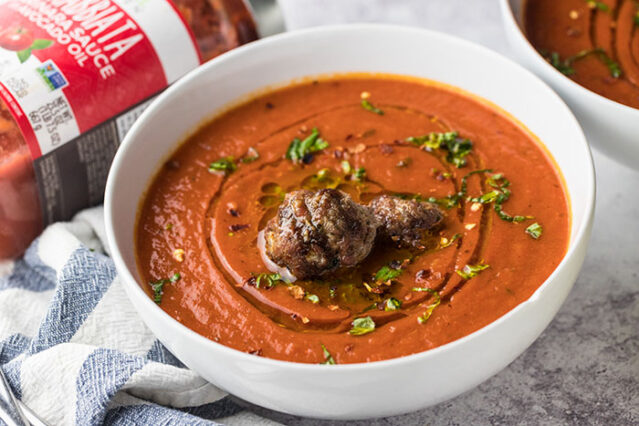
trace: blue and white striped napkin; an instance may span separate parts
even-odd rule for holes
[[[210,384],[180,363],[153,335],[144,324],[127,297],[117,275],[112,260],[105,254],[102,208],[83,211],[71,222],[51,225],[32,245],[22,259],[0,267],[0,364],[16,396],[40,418],[51,425],[140,424],[212,424],[211,419],[228,424],[274,424],[245,410],[225,393]]]

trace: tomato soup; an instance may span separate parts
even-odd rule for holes
[[[492,105],[444,85],[386,75],[354,74],[299,83],[261,95],[218,116],[189,137],[158,171],[141,203],[136,238],[138,265],[148,296],[177,321],[215,342],[258,356],[304,363],[349,363],[377,361],[425,351],[463,337],[492,322],[529,298],[554,270],[564,256],[569,238],[570,212],[562,180],[549,154],[522,126]],[[362,206],[383,194],[403,200],[418,200],[442,210],[442,222],[426,235],[423,246],[406,248],[378,240],[362,263],[332,275],[294,281],[270,269],[259,244],[260,233],[277,214],[287,194],[297,190],[321,191],[327,188],[340,191]]]
[[[524,9],[524,23],[526,35],[535,48],[554,66],[561,72],[581,85],[603,96],[631,107],[639,108],[639,3],[634,0],[528,0]]]

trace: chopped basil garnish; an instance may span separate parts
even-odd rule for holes
[[[367,176],[366,170],[363,167],[359,167],[354,171],[353,176],[354,179],[360,182],[365,180]]]
[[[543,230],[542,226],[538,223],[536,222],[526,228],[525,232],[529,235],[534,239],[538,239],[542,234]]]
[[[281,275],[277,273],[260,273],[255,276],[255,287],[260,288],[265,287],[263,288],[269,289],[276,285],[278,282],[282,281]]]
[[[387,311],[393,311],[397,310],[401,308],[402,302],[395,298],[392,297],[387,299],[384,302],[384,310]]]
[[[511,195],[511,191],[507,189],[510,185],[510,181],[504,177],[503,173],[498,173],[491,176],[487,180],[487,184],[495,189],[479,196],[480,197],[468,197],[467,200],[474,203],[488,204],[493,203],[494,210],[500,219],[511,222],[519,223],[532,218],[531,216],[525,216],[517,215],[513,216],[503,211],[503,203],[509,199]]]
[[[384,112],[380,109],[372,105],[368,100],[364,99],[362,99],[361,104],[362,107],[366,110],[374,113],[380,115],[384,115]]]
[[[216,173],[214,172],[222,173],[225,175],[229,175],[237,169],[237,165],[235,163],[233,156],[228,156],[211,163],[209,166],[209,172]]]
[[[349,332],[351,335],[358,336],[366,334],[372,332],[375,328],[375,324],[373,320],[370,316],[366,316],[366,317],[354,319],[352,323],[352,328]]]
[[[320,302],[320,300],[318,296],[314,294],[306,294],[305,299],[306,300],[310,301],[311,303],[316,304]]]
[[[427,306],[426,305],[426,310],[422,315],[417,318],[418,324],[424,324],[429,319],[433,312],[436,307],[440,305],[441,299],[439,293],[431,289],[424,289],[424,291],[428,291],[435,298],[434,302]],[[414,291],[417,288],[413,288]]]
[[[479,263],[480,264],[472,265],[468,264],[464,266],[461,270],[456,270],[456,273],[462,277],[463,279],[468,280],[475,277],[482,271],[490,267],[490,265]]]
[[[304,161],[308,162],[308,158],[312,158],[313,153],[323,150],[329,146],[328,142],[321,138],[317,128],[313,128],[309,136],[302,140],[295,138],[290,144],[286,153],[286,158],[295,163],[299,163]]]
[[[322,348],[325,361],[320,363],[322,365],[335,365],[336,363],[334,359],[330,353],[324,345],[322,344],[321,346]]]
[[[154,300],[157,304],[161,303],[161,301],[163,293],[163,286],[169,281],[165,279],[162,279],[157,281],[149,283],[154,293]]]
[[[448,209],[456,207],[459,207],[461,200],[466,196],[467,192],[467,179],[471,176],[475,174],[485,173],[492,172],[492,169],[480,169],[470,172],[462,177],[460,189],[457,193],[449,195],[443,198],[429,197],[426,201],[438,204],[439,206],[444,207]]]
[[[384,266],[379,269],[376,273],[374,277],[375,281],[384,283],[394,279],[400,276],[404,272],[400,269],[393,269],[388,266]]]
[[[437,294],[438,293],[434,290],[430,288],[424,287],[414,287],[413,286],[412,291],[419,292],[428,292],[434,295],[435,294]]]
[[[602,62],[607,66],[611,76],[614,78],[619,78],[623,73],[618,63],[611,59],[604,49],[600,48],[582,50],[574,55],[562,60],[557,52],[546,53],[542,53],[546,60],[561,73],[567,76],[573,75],[575,71],[573,67],[574,62],[575,62],[593,54]]]
[[[473,143],[468,139],[460,138],[457,132],[449,132],[443,133],[433,132],[426,135],[415,137],[410,137],[405,140],[418,146],[430,149],[441,149],[447,152],[446,160],[458,168],[464,167],[467,163],[467,156],[472,150]]]
[[[175,283],[181,279],[181,274],[176,272],[173,276],[167,279],[162,279],[153,282],[149,282],[154,293],[154,299],[155,303],[160,304],[162,299],[163,293],[163,288],[165,284],[169,283]]]
[[[501,192],[500,192],[496,190],[491,191],[481,195],[480,197],[473,198],[469,198],[468,202],[469,201],[474,203],[487,204],[491,203],[497,200]]]

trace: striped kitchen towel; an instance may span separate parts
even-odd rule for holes
[[[0,265],[0,364],[16,396],[46,423],[53,425],[138,424],[274,424],[245,410],[226,394],[201,378],[178,361],[152,334],[144,324],[125,294],[104,244],[102,208],[83,211],[71,222],[51,225],[31,246],[23,258],[11,264]]]

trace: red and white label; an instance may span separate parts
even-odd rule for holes
[[[199,51],[190,31],[170,0],[6,0],[0,4],[0,96],[10,108],[28,144],[34,159],[52,151],[97,125],[159,92],[200,63]]]

